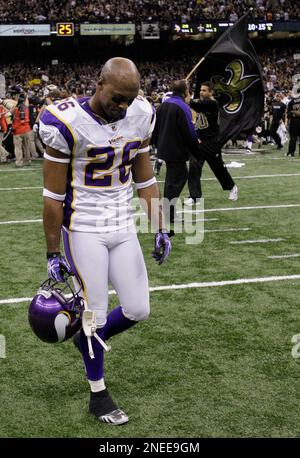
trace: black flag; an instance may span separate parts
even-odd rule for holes
[[[215,97],[219,103],[220,107],[220,141],[223,145],[228,140],[241,133],[250,133],[259,123],[263,114],[264,102],[264,92],[261,68],[257,55],[248,36],[248,13],[242,17],[232,26],[226,30],[207,53],[203,62],[199,67],[196,84],[195,99],[198,95],[202,81],[213,81],[215,89]]]

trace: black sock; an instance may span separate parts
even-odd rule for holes
[[[90,412],[96,415],[97,417],[105,415],[119,408],[117,406],[114,402],[110,396],[107,389],[97,392],[91,392],[90,403]]]

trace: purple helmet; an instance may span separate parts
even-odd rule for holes
[[[56,287],[58,283],[48,278],[40,287],[36,295],[31,302],[28,313],[28,317],[30,325],[34,333],[43,341],[50,343],[62,342],[72,337],[81,327],[81,315],[84,307],[83,300],[78,293],[73,290],[68,281],[65,282],[65,286],[62,290]],[[66,297],[64,293],[67,288],[71,294]]]

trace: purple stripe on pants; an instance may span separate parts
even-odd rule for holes
[[[81,278],[77,270],[71,254],[70,244],[68,231],[63,226],[62,230],[63,240],[65,255],[70,266],[72,270],[75,275],[77,280],[84,291],[84,283]]]
[[[85,365],[87,378],[91,381],[96,381],[101,379],[104,375],[104,356],[102,347],[95,338],[92,338],[92,343],[95,359],[90,359],[89,353],[87,339],[84,333],[83,329],[81,329],[80,334],[80,349]],[[84,285],[76,268],[71,254],[70,244],[68,231],[63,227],[62,231],[63,237],[64,248],[66,257],[78,281],[84,290]]]

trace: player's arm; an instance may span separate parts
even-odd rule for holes
[[[72,272],[70,267],[60,252],[60,239],[63,220],[63,203],[65,198],[67,178],[67,173],[69,161],[68,156],[52,148],[47,146],[43,164],[44,186],[43,194],[44,200],[43,221],[47,247],[47,269],[49,277],[56,281],[65,281],[65,274],[71,274]]]
[[[165,228],[162,210],[160,203],[160,195],[159,188],[153,173],[153,169],[151,164],[149,152],[144,152],[137,155],[134,161],[132,169],[133,179],[136,185],[137,192],[143,207],[146,212],[155,232]],[[147,150],[149,146],[149,139],[141,145],[140,150]]]
[[[144,210],[147,214],[150,221],[155,232],[155,246],[152,255],[155,260],[160,264],[169,256],[171,248],[171,243],[167,231],[161,204],[159,188],[153,173],[153,169],[151,164],[149,152],[138,153],[135,159],[132,168],[133,178],[136,184],[137,192]],[[149,139],[141,145],[140,150],[146,150],[149,146]]]
[[[44,201],[43,220],[47,246],[47,252],[60,252],[60,235],[63,219],[63,202],[65,198],[67,178],[68,163],[69,163],[68,157],[64,154],[47,146],[46,151],[48,156],[55,160],[44,159],[43,169],[44,181],[44,192],[43,190]],[[66,160],[67,162],[56,162],[55,159]]]

